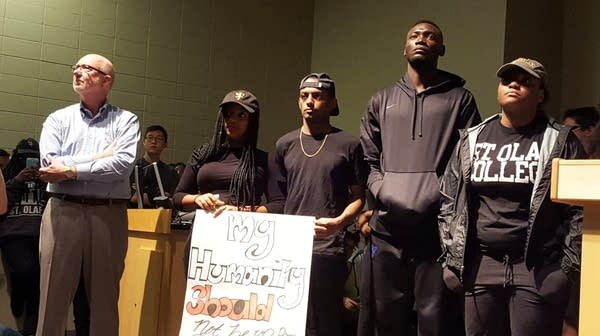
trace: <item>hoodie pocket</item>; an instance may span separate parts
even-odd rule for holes
[[[428,220],[437,218],[440,206],[440,187],[439,180],[435,172],[418,172],[406,173],[386,172],[377,196],[377,200],[382,210],[384,210],[380,217],[382,221],[390,223],[392,220],[396,225],[411,226],[420,224],[424,219]]]

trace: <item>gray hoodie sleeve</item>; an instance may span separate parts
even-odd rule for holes
[[[363,149],[365,160],[369,167],[369,173],[367,181],[367,186],[372,195],[376,196],[381,186],[383,178],[383,174],[381,164],[381,157],[382,145],[380,123],[379,117],[380,101],[380,96],[374,96],[369,102],[361,120],[360,131],[360,139]]]

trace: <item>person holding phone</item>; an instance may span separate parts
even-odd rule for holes
[[[10,304],[11,312],[17,322],[19,331],[24,335],[32,335],[36,331],[38,315],[40,266],[39,261],[39,240],[41,216],[47,201],[46,184],[39,180],[39,146],[37,141],[31,138],[19,141],[4,171],[5,175],[8,204],[8,212],[4,221],[0,227],[0,249],[9,287]]]

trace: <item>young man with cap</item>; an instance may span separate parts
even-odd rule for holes
[[[298,104],[302,118],[302,127],[284,135],[277,141],[273,161],[274,165],[270,170],[270,187],[277,187],[270,195],[280,200],[281,209],[267,204],[270,213],[281,211],[285,214],[316,216],[306,334],[310,335],[333,336],[341,336],[343,307],[342,303],[346,273],[346,267],[343,246],[344,227],[350,224],[363,207],[365,169],[360,143],[357,138],[331,125],[330,117],[339,115],[338,103],[335,94],[335,84],[329,75],[322,73],[311,73],[300,81]]]
[[[440,235],[443,246],[444,279],[449,287],[464,288],[466,331],[468,335],[528,335],[535,336],[560,335],[571,281],[576,279],[579,273],[581,247],[582,207],[552,202],[550,198],[551,163],[554,158],[577,159],[585,157],[584,149],[569,128],[546,116],[541,107],[548,95],[546,71],[541,63],[533,59],[519,58],[500,67],[496,74],[500,79],[497,91],[497,99],[502,111],[476,126],[460,132],[459,142],[442,179],[442,204],[439,220]]]
[[[406,75],[391,86],[375,94],[368,103],[361,123],[361,140],[366,160],[370,167],[368,186],[375,199],[373,213],[369,223],[371,228],[370,251],[364,259],[359,324],[359,335],[410,335],[414,329],[413,306],[416,310],[419,335],[460,335],[462,328],[460,317],[450,318],[462,310],[459,303],[446,310],[448,294],[442,281],[442,268],[437,259],[441,253],[437,224],[439,208],[439,177],[443,174],[452,150],[458,139],[458,130],[476,124],[481,120],[472,94],[462,87],[466,82],[456,75],[437,69],[438,58],[445,54],[442,32],[436,24],[427,20],[419,20],[407,33],[404,55],[408,63]],[[445,325],[457,325],[456,330]]]
[[[179,179],[179,176],[173,167],[161,161],[161,154],[167,146],[168,136],[167,131],[161,125],[150,125],[145,131],[143,142],[145,151],[142,157],[137,160],[135,164],[138,170],[140,186],[135,186],[135,172],[131,175],[130,180],[132,187],[132,196],[130,200],[130,206],[137,207],[137,198],[136,187],[142,187],[141,192],[143,199],[143,208],[155,208],[154,197],[161,196],[160,190],[153,163],[156,163],[166,197],[172,197],[174,191]]]

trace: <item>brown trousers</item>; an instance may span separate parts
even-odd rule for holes
[[[90,308],[90,336],[118,336],[118,327],[119,323],[118,310],[119,284],[124,268],[124,261],[127,249],[127,213],[125,202],[116,202],[109,205],[87,205],[69,202],[52,197],[45,208],[42,219],[40,237],[40,265],[41,269],[40,290],[40,304],[37,336],[64,336],[68,310],[77,289],[80,275],[83,279]]]

